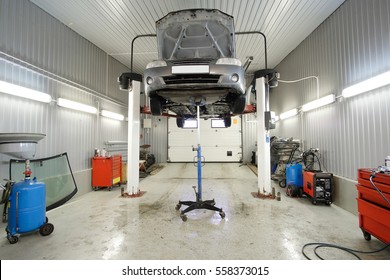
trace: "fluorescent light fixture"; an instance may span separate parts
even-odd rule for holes
[[[367,92],[386,85],[390,84],[390,71],[384,73],[356,84],[344,89],[342,92],[342,96],[346,98],[354,96],[362,93]]]
[[[85,112],[93,114],[95,114],[97,113],[97,109],[94,107],[80,103],[66,99],[62,98],[58,98],[57,103],[57,105],[63,107],[71,109]]]
[[[0,81],[0,92],[20,97],[26,98],[37,101],[46,103],[50,103],[51,101],[51,96],[48,94],[34,90],[20,86],[9,83],[2,81]]]
[[[109,111],[105,110],[102,110],[101,113],[102,116],[117,120],[122,121],[124,120],[124,115],[123,115]]]
[[[305,112],[330,104],[334,102],[335,102],[335,95],[333,94],[331,94],[313,101],[307,103],[302,106],[302,111]]]
[[[281,114],[280,115],[280,119],[283,120],[294,116],[298,114],[298,109],[296,108],[291,110],[290,110]]]

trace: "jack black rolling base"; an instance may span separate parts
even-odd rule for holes
[[[196,198],[196,201],[180,201],[176,206],[176,210],[180,209],[182,205],[189,206],[180,212],[181,219],[185,222],[187,219],[186,213],[196,209],[205,209],[213,211],[218,211],[222,219],[226,216],[222,209],[215,206],[215,199],[202,201],[202,175],[201,170],[202,164],[201,147],[198,143],[198,147],[192,149],[197,151],[197,158],[198,180],[198,191],[196,191],[196,186],[193,186]]]

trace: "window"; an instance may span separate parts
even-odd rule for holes
[[[226,128],[225,123],[226,122],[222,119],[211,119],[211,127],[214,128]]]
[[[192,129],[196,129],[198,126],[197,120],[195,119],[186,119],[184,122],[183,128]]]

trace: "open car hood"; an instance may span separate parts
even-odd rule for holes
[[[235,49],[235,44],[234,21],[233,17],[218,10],[214,9],[193,9],[171,12],[156,22],[158,46],[158,55],[160,60],[169,61],[184,61],[189,60],[193,62],[200,60],[212,61],[221,58],[235,58],[236,54]]]

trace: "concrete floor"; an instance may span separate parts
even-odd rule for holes
[[[358,217],[334,205],[312,205],[308,199],[287,197],[284,190],[276,186],[282,193],[281,201],[255,198],[250,194],[257,191],[257,176],[246,166],[241,166],[237,163],[219,164],[208,163],[203,169],[203,199],[215,198],[217,207],[222,207],[226,214],[226,219],[221,219],[218,213],[206,210],[196,210],[189,213],[187,222],[183,222],[175,208],[178,200],[194,200],[193,185],[197,184],[195,167],[191,164],[169,163],[157,175],[149,176],[141,181],[140,188],[147,193],[139,198],[125,198],[120,196],[120,188],[115,188],[111,191],[104,189],[83,195],[58,208],[47,213],[49,220],[55,227],[54,233],[44,238],[38,232],[20,236],[19,242],[13,245],[9,244],[4,229],[7,224],[1,224],[0,231],[4,233],[0,240],[0,259],[58,259],[62,260],[137,259],[215,259],[246,260],[257,259],[280,260],[294,260],[305,259],[301,252],[302,246],[310,242],[325,242],[360,250],[369,251],[383,247],[383,243],[374,238],[369,242],[365,241],[358,225]],[[354,259],[340,250],[322,249],[320,254],[327,259]],[[390,259],[390,249],[374,255],[359,255],[364,259]],[[312,250],[308,249],[308,254],[313,256]]]

